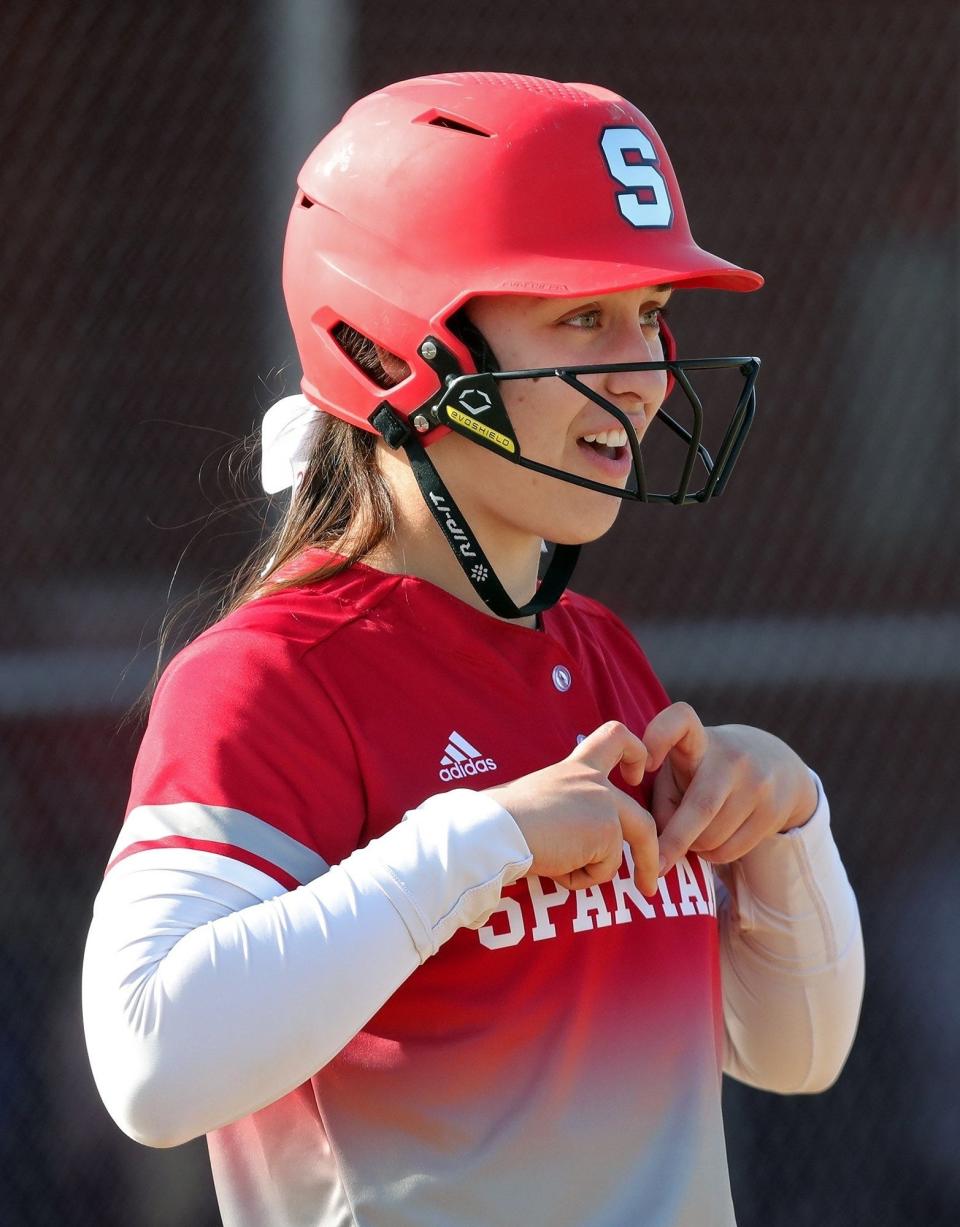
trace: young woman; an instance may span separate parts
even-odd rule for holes
[[[161,679],[135,771],[128,815],[96,903],[85,965],[84,1005],[91,1062],[106,1105],[125,1132],[149,1145],[171,1146],[206,1132],[224,1221],[232,1225],[697,1225],[733,1223],[720,1112],[720,1072],[785,1093],[822,1090],[836,1078],[853,1038],[863,984],[857,909],[830,834],[827,805],[815,777],[783,741],[750,727],[705,728],[689,705],[670,702],[637,644],[606,608],[564,590],[579,546],[604,534],[625,500],[705,501],[726,483],[754,411],[753,359],[712,360],[741,370],[744,385],[715,458],[703,447],[694,373],[705,361],[677,360],[662,314],[675,288],[757,289],[762,279],[695,246],[664,146],[639,110],[605,89],[497,74],[453,74],[400,83],[359,102],[306,162],[288,228],[284,286],[304,370],[303,397],[271,410],[264,428],[264,484],[294,490],[286,516],[226,615],[177,657]],[[678,481],[668,492],[650,490],[639,445],[656,431],[678,442]],[[557,545],[538,586],[544,540]]]

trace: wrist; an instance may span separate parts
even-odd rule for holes
[[[814,815],[818,807],[820,798],[817,784],[812,774],[804,767],[803,771],[804,779],[796,805],[786,820],[779,828],[779,834],[804,826]]]

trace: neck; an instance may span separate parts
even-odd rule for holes
[[[412,575],[430,582],[491,617],[495,617],[467,579],[426,504],[407,466],[386,465],[385,474],[392,491],[395,516],[395,532],[364,559],[370,566],[391,573]],[[482,542],[484,550],[502,584],[519,607],[532,598],[536,590],[541,550],[540,538],[480,515],[464,500],[457,499],[460,510]],[[519,626],[535,627],[537,618],[510,619]]]

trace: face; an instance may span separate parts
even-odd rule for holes
[[[501,296],[474,299],[467,313],[487,339],[504,369],[662,361],[659,316],[670,296],[670,289],[645,289],[571,299]],[[622,500],[518,467],[456,435],[448,435],[431,446],[431,454],[472,525],[485,539],[498,532],[505,537],[533,536],[560,543],[584,543],[610,529]],[[554,379],[507,381],[499,386],[523,455],[566,472],[621,488],[627,485],[632,463],[626,435],[615,418],[580,392]],[[579,377],[630,417],[641,441],[664,399],[667,380],[664,371],[633,371]]]

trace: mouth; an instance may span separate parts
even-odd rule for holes
[[[601,472],[607,477],[622,479],[629,475],[632,465],[632,455],[628,446],[626,432],[622,429],[612,429],[601,433],[584,435],[577,440],[577,447],[593,469]]]

